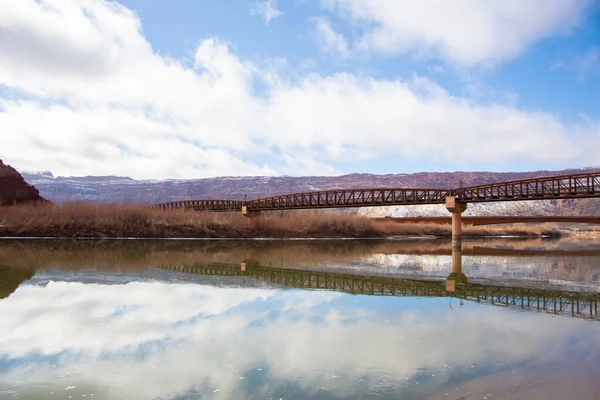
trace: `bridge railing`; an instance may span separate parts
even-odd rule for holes
[[[446,189],[406,189],[379,188],[375,189],[356,189],[321,191],[308,192],[276,196],[248,201],[246,205],[249,210],[276,210],[322,208],[337,208],[384,205],[421,204],[439,204],[444,202],[447,196],[452,195],[453,191]]]
[[[244,202],[240,200],[182,200],[184,201],[169,202],[152,205],[151,208],[168,209],[192,209],[198,211],[240,211]]]

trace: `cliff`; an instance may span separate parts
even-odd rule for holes
[[[37,189],[33,186],[27,183],[19,173],[15,169],[8,165],[5,165],[1,159],[0,162],[0,206],[10,205],[29,202],[44,202],[48,201],[41,197]]]

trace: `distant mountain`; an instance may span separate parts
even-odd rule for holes
[[[39,194],[38,190],[34,187],[26,182],[17,170],[16,170],[9,165],[5,165],[1,159],[0,162],[0,206],[10,205],[29,202],[46,202]]]
[[[55,177],[48,171],[38,173],[23,171],[23,176],[28,182],[36,187],[44,197],[58,204],[70,201],[109,202],[124,203],[144,203],[151,204],[186,199],[243,199],[245,195],[250,199],[281,194],[321,190],[380,187],[399,188],[403,187],[420,188],[452,188],[460,185],[467,186],[510,180],[596,171],[600,169],[571,169],[558,171],[514,172],[505,173],[485,172],[426,172],[407,174],[389,174],[385,175],[363,174],[352,174],[333,177],[329,176],[297,177],[225,177],[185,180],[170,179],[166,180],[137,180],[126,177],[111,176]],[[477,206],[471,205],[468,212],[473,214],[530,215],[539,215],[559,213],[566,214],[593,214],[597,213],[596,198],[590,201],[580,200],[576,203],[567,200],[538,202],[492,203]],[[369,215],[435,215],[447,212],[441,207],[377,207],[364,209],[360,212]]]

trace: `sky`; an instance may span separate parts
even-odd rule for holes
[[[49,170],[60,176],[115,175],[151,179],[263,175],[336,175],[359,172],[379,174],[461,170],[520,171],[600,166],[600,0],[277,0],[118,0],[0,0],[0,159],[20,170]]]

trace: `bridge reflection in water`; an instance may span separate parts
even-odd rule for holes
[[[305,289],[338,291],[352,294],[386,296],[429,297],[450,297],[475,302],[527,311],[548,313],[600,321],[598,310],[599,293],[582,293],[531,288],[469,283],[468,279],[462,271],[462,254],[460,248],[454,248],[452,256],[452,271],[444,281],[407,279],[392,277],[357,275],[344,272],[337,272],[280,268],[260,264],[258,260],[246,260],[239,264],[230,264],[218,263],[184,266],[165,266],[161,268],[177,272],[213,276],[243,276],[282,286]]]

